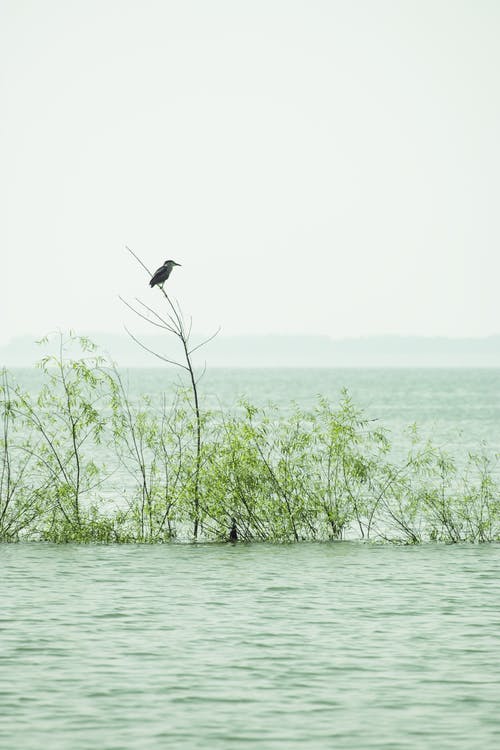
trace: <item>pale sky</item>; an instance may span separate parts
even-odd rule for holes
[[[343,337],[376,334],[482,336],[500,332],[500,2],[494,0],[41,0],[0,0],[0,174],[2,273],[0,344],[22,334],[42,335],[56,328],[119,333],[125,323],[142,332],[117,296],[162,302],[123,247],[128,243],[153,270],[171,257],[183,265],[169,279],[171,291],[194,321],[194,330],[206,333],[221,324],[224,333],[312,333]]]

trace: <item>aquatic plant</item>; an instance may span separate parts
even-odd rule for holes
[[[59,542],[165,542],[171,540],[228,540],[234,536],[243,541],[298,542],[304,540],[374,539],[414,544],[429,540],[444,542],[486,542],[500,539],[500,500],[497,461],[484,450],[470,455],[462,465],[411,428],[404,437],[407,452],[395,451],[388,432],[379,421],[369,419],[344,390],[335,405],[322,398],[312,410],[295,409],[284,418],[275,407],[258,408],[245,401],[230,413],[196,411],[191,390],[180,387],[158,399],[130,397],[122,372],[85,338],[58,335],[58,352],[41,358],[42,385],[38,393],[27,393],[4,371],[0,381],[0,540],[37,539]]]
[[[20,420],[16,419],[25,396],[20,389],[12,384],[7,373],[4,369],[0,376],[0,540],[9,541],[16,541],[24,534],[30,533],[39,520],[43,518],[46,508],[45,500],[48,487],[47,479],[37,471],[36,446],[32,435],[25,435],[20,429]]]
[[[20,423],[21,432],[27,435],[28,442],[23,450],[30,455],[31,469],[40,479],[40,485],[36,489],[37,496],[43,499],[44,523],[37,528],[42,539],[80,539],[89,520],[87,514],[96,512],[90,506],[98,500],[98,492],[105,478],[103,468],[96,461],[110,403],[110,380],[103,368],[105,360],[97,354],[95,345],[84,337],[65,336],[61,332],[58,337],[58,355],[48,354],[37,363],[45,378],[40,392],[35,395],[27,393],[17,386],[11,388],[15,401],[13,412]],[[66,357],[66,350],[76,345],[83,355],[76,359]]]
[[[494,478],[497,473],[497,460],[484,453],[470,453],[463,469],[458,473],[455,461],[449,456],[440,452],[437,461],[435,476],[436,481],[426,487],[422,495],[421,500],[429,536],[433,540],[451,542],[459,542],[463,541],[480,542],[491,541],[500,538],[500,494],[498,484]]]
[[[307,412],[297,408],[286,420],[281,419],[276,409],[258,409],[248,403],[243,403],[243,413],[225,419],[222,435],[210,467],[212,473],[209,496],[211,503],[208,515],[219,524],[218,534],[222,535],[235,518],[242,538],[300,541],[306,539],[341,539],[349,525],[356,521],[364,537],[365,491],[370,471],[387,449],[387,439],[379,428],[373,430],[372,425],[353,404],[346,391],[335,409],[323,398],[313,412]]]
[[[165,541],[176,537],[176,519],[180,511],[179,505],[190,492],[184,488],[187,484],[192,491],[193,477],[199,483],[197,454],[197,444],[192,440],[197,428],[192,422],[188,401],[184,392],[178,390],[172,405],[168,406],[165,395],[162,396],[160,405],[157,409],[150,398],[142,397],[135,402],[131,400],[119,371],[115,366],[111,372],[116,388],[113,400],[112,423],[114,446],[119,465],[127,477],[121,497],[127,507],[126,516],[129,535],[137,541],[146,542]],[[199,508],[194,504],[196,516],[199,523]]]

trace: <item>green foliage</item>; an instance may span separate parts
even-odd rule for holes
[[[471,455],[460,470],[453,459],[421,437],[413,426],[406,437],[407,453],[403,459],[395,460],[387,431],[360,411],[345,391],[335,406],[321,398],[313,410],[296,409],[284,420],[273,406],[262,410],[244,401],[233,414],[202,413],[189,392],[178,390],[171,406],[146,399],[131,400],[119,371],[85,339],[60,336],[58,356],[44,356],[40,363],[44,383],[38,395],[28,394],[3,371],[0,381],[0,540],[35,539],[56,542],[131,542],[154,543],[172,540],[227,540],[235,528],[239,540],[280,542],[353,538],[376,539],[413,544],[429,540],[444,542],[486,542],[500,539],[500,499],[497,462],[485,452]]]
[[[483,453],[469,455],[463,471],[459,475],[452,459],[444,454],[439,454],[436,473],[439,481],[434,485],[427,487],[422,497],[428,524],[430,538],[437,541],[456,542],[464,541],[483,542],[500,539],[500,496],[498,484],[493,477],[498,474],[495,460]]]
[[[121,467],[128,479],[124,495],[127,513],[128,534],[138,541],[145,542],[165,541],[176,537],[176,521],[180,503],[184,501],[184,488],[191,478],[195,449],[193,434],[194,427],[189,414],[187,397],[180,393],[174,405],[169,411],[163,398],[160,410],[155,409],[149,399],[143,398],[134,404],[130,400],[119,373],[115,368],[113,372],[114,381],[118,386],[113,399],[112,424],[114,447]]]
[[[47,484],[44,475],[38,471],[36,456],[36,444],[32,435],[25,435],[20,429],[20,420],[15,418],[19,412],[22,400],[25,396],[19,391],[15,392],[6,372],[4,370],[0,375],[0,540],[9,541],[16,541],[24,534],[32,532],[46,509],[46,494]]]
[[[31,471],[42,480],[36,490],[52,520],[49,528],[62,526],[76,538],[84,528],[86,509],[100,488],[104,477],[104,467],[95,463],[106,427],[113,385],[108,373],[103,369],[106,360],[94,355],[77,359],[66,358],[66,348],[78,345],[84,356],[93,351],[93,347],[86,339],[71,337],[65,338],[61,333],[58,338],[59,354],[43,356],[39,364],[44,376],[44,384],[36,396],[25,393],[17,384],[12,387],[15,405],[13,409],[21,434],[27,435],[28,443],[24,450],[30,455]]]

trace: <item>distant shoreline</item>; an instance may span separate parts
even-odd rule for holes
[[[477,338],[456,338],[413,336],[379,336],[339,339],[333,339],[327,336],[283,335],[271,335],[219,336],[198,352],[197,362],[202,366],[206,362],[210,368],[294,368],[348,369],[353,368],[500,368],[500,335]],[[91,333],[85,334],[122,367],[165,367],[154,356],[143,351],[124,334]],[[30,367],[41,357],[41,349],[37,345],[35,336],[14,337],[8,344],[0,346],[0,365],[7,367]],[[151,349],[157,351],[171,351],[172,342],[160,336],[146,334],[140,338]],[[203,338],[193,335],[194,344]]]

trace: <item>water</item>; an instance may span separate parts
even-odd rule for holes
[[[259,748],[263,750],[407,748],[493,749],[499,747],[500,551],[497,545],[395,547],[335,543],[276,546],[269,545],[61,546],[24,544],[0,547],[2,561],[0,655],[1,724],[0,747],[19,750],[91,750],[155,750],[163,748]]]
[[[0,747],[10,750],[91,750],[152,750],[168,748],[348,749],[451,748],[455,750],[486,750],[500,746],[500,675],[497,664],[500,645],[500,545],[423,545],[415,548],[336,543],[274,546],[270,545],[58,546],[35,544],[0,545],[2,570],[0,624]],[[273,400],[285,414],[292,400],[309,408],[320,393],[336,401],[342,386],[348,386],[356,403],[398,435],[406,424],[417,421],[425,434],[459,452],[477,447],[484,440],[492,450],[500,450],[500,374],[498,370],[213,370],[202,380],[202,397],[206,406],[232,408],[241,394],[260,405]],[[131,395],[148,392],[154,399],[171,390],[176,376],[154,369],[129,372]],[[33,390],[39,386],[40,373],[19,370],[18,377]]]
[[[304,408],[313,408],[320,394],[334,402],[338,401],[342,388],[348,389],[355,403],[366,411],[367,416],[378,420],[398,438],[409,424],[416,422],[424,434],[451,448],[475,449],[484,440],[493,450],[500,450],[500,370],[493,368],[359,368],[355,369],[235,368],[215,368],[206,372],[200,383],[201,407],[212,409],[233,409],[241,396],[258,405],[276,404],[281,414],[286,414],[294,402]],[[131,397],[146,394],[159,404],[163,392],[169,398],[180,381],[178,371],[168,368],[134,368],[123,372]],[[12,371],[24,386],[34,391],[40,387],[42,375],[37,369],[17,369]]]

